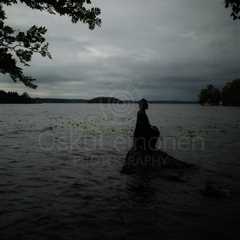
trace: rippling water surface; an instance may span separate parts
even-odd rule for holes
[[[165,170],[158,174],[125,176],[120,173],[126,153],[131,146],[137,106],[133,105],[47,104],[34,105],[0,105],[0,227],[1,239],[51,239],[55,236],[59,239],[127,239],[184,238],[199,239],[216,237],[229,239],[235,235],[240,218],[240,108],[202,107],[195,105],[151,105],[148,112],[151,123],[160,127],[161,136],[159,147],[179,159],[196,164],[197,168],[183,172],[169,172]],[[202,193],[210,181],[228,193],[224,198],[207,196]],[[180,174],[185,181],[175,181],[171,174]]]

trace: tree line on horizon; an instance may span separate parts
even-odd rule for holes
[[[112,103],[110,104],[116,103],[120,104],[125,102],[121,100],[113,97],[97,97],[90,99],[71,99],[51,98],[31,98],[27,92],[22,93],[21,95],[16,92],[11,91],[7,92],[2,90],[0,90],[0,104],[4,103],[8,104],[9,103],[15,103],[13,104],[20,103]]]
[[[216,87],[211,84],[209,85],[205,88],[200,91],[199,98],[199,103],[202,105],[210,105],[215,106],[219,105],[230,106],[240,106],[240,79],[237,79],[230,82],[227,82],[222,89],[220,89]]]
[[[16,92],[11,91],[7,92],[6,92],[2,90],[0,90],[0,103],[34,103],[35,101],[35,100],[31,98],[28,94],[28,93],[25,92],[21,95],[20,95]]]

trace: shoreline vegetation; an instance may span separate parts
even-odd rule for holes
[[[222,89],[220,89],[210,84],[205,88],[200,91],[199,98],[199,102],[201,105],[214,106],[222,105],[225,106],[240,106],[240,79],[237,79],[230,82],[227,82]]]
[[[218,105],[227,106],[240,106],[240,79],[237,79],[230,82],[227,82],[222,89],[220,89],[210,84],[205,88],[200,91],[199,96],[199,101],[190,101],[168,100],[161,100],[149,101],[149,103],[154,104],[199,104],[203,106],[220,106]],[[75,99],[53,98],[34,98],[30,97],[28,93],[24,92],[21,96],[16,92],[6,92],[0,89],[0,104],[31,104],[54,103],[84,103],[95,104],[99,103],[106,104],[126,104],[137,103],[137,100],[121,100],[117,98],[111,97],[102,96],[89,99]]]
[[[137,101],[129,100],[121,100],[117,98],[111,97],[98,97],[90,99],[71,99],[51,98],[32,98],[27,94],[29,93],[24,93],[20,95],[16,92],[9,92],[1,91],[0,89],[0,104],[30,104],[54,103],[86,103],[93,104],[91,103],[97,104],[95,103],[124,104],[137,103]],[[162,100],[164,101],[158,100],[160,101],[148,101],[153,104],[155,103],[174,104],[196,104],[199,102],[195,101],[181,101],[173,100],[175,101],[167,100]]]

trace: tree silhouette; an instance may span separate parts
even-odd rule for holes
[[[31,61],[33,54],[39,54],[43,57],[47,57],[51,58],[51,54],[48,50],[48,44],[44,36],[48,30],[43,26],[32,26],[25,32],[16,30],[12,27],[7,25],[5,21],[7,18],[3,5],[12,6],[20,3],[24,4],[32,9],[36,9],[42,11],[46,11],[50,14],[66,15],[70,17],[72,22],[75,23],[80,22],[88,24],[89,29],[93,30],[97,24],[97,26],[101,26],[101,20],[99,17],[100,13],[100,9],[93,6],[90,0],[0,0],[0,73],[5,74],[9,74],[13,81],[19,81],[29,87],[34,88],[38,87],[33,82],[35,79],[30,76],[25,76],[23,72],[22,66],[28,66]]]
[[[21,95],[20,95],[16,92],[9,92],[1,91],[0,89],[0,104],[3,103],[35,103],[36,101],[36,99],[32,99],[26,92]]]
[[[223,105],[228,106],[240,106],[240,79],[236,79],[236,80],[226,83],[223,89],[222,90],[222,97]]]
[[[231,16],[233,19],[234,20],[240,19],[240,0],[225,0],[225,7],[227,8],[231,8],[232,10]]]
[[[201,91],[199,95],[199,103],[202,105],[206,104],[211,105],[219,105],[221,100],[221,94],[220,90],[215,87],[212,85],[208,85],[207,88],[201,90]]]

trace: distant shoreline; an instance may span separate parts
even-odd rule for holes
[[[14,92],[8,92],[0,91],[0,104],[33,104],[54,103],[73,103],[98,104],[135,104],[139,101],[129,100],[121,100],[117,98],[111,97],[107,97],[103,96],[97,97],[90,99],[72,99],[50,98],[34,98],[30,97],[26,92],[22,95],[18,95],[18,93]],[[158,100],[156,101],[149,101],[149,103],[154,104],[198,104],[198,102],[196,101],[189,101],[167,100]]]
[[[109,102],[87,102],[89,101],[82,102],[77,100],[75,101],[71,100],[67,100],[63,99],[64,100],[51,101],[51,100],[49,101],[37,102],[34,104],[42,104],[46,103],[51,104],[57,103],[58,104],[92,104],[136,104],[139,102],[137,101],[122,101],[121,103]],[[199,103],[197,102],[179,101],[149,101],[149,104],[198,104],[199,106]]]
[[[23,104],[27,105],[32,104],[91,104],[89,105],[94,104],[136,104],[139,102],[137,101],[130,101],[112,102],[91,102],[87,100],[86,101],[69,99],[36,99],[36,101],[35,102],[33,98],[33,102],[0,102],[0,106],[2,104]],[[173,105],[182,104],[188,104],[190,105],[199,104],[198,102],[184,101],[149,101],[149,104],[175,104]]]
[[[134,104],[138,103],[138,101],[126,100],[121,100],[117,98],[111,97],[104,97],[100,96],[102,97],[98,97],[87,100],[88,99],[68,99],[50,98],[36,98],[37,102],[44,103],[78,103],[97,104]],[[154,104],[160,104],[158,103],[167,104],[198,104],[198,102],[190,101],[165,100],[159,100],[157,101],[149,101],[149,103]]]
[[[61,101],[63,102],[39,102],[31,103],[13,102],[7,102],[1,103],[0,101],[0,105],[12,105],[16,104],[23,105],[28,105],[45,104],[90,104],[88,105],[95,104],[137,104],[137,102],[132,102],[114,103],[98,103],[80,102],[67,102]],[[182,104],[191,105],[199,105],[199,103],[195,102],[149,102],[149,104],[167,104],[178,105]]]

